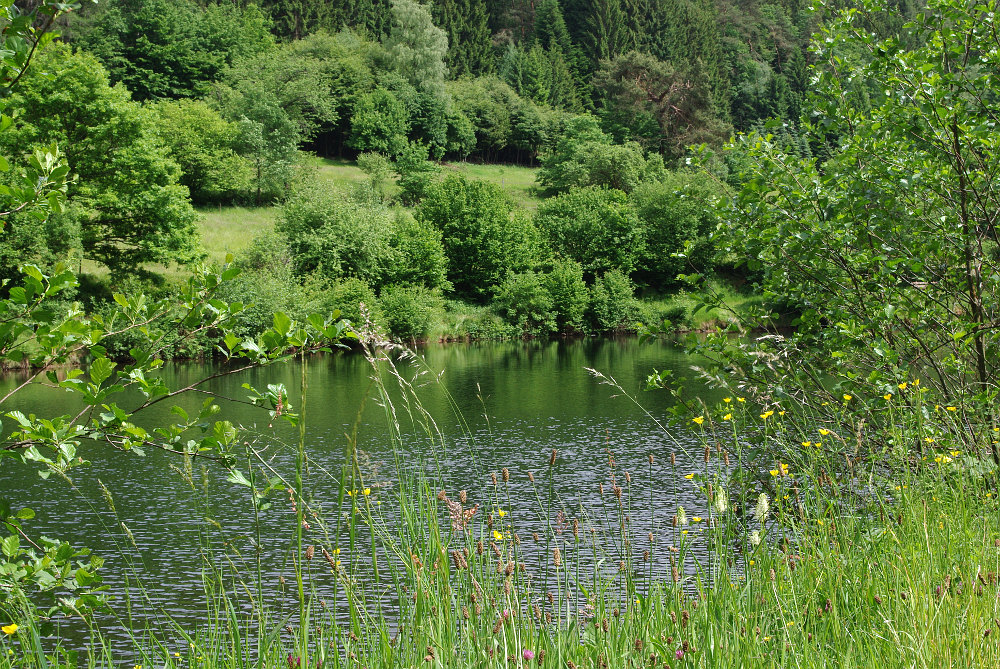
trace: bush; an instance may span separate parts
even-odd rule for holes
[[[518,327],[523,333],[538,334],[547,334],[557,330],[557,316],[552,295],[549,291],[545,276],[534,272],[511,273],[495,291],[494,307],[510,324]]]
[[[283,208],[274,229],[283,239],[292,254],[295,275],[302,277],[318,271],[331,280],[346,277],[356,277],[375,287],[384,285],[394,263],[394,254],[390,245],[394,216],[390,209],[377,205],[365,206],[346,200],[323,184],[310,184],[294,194]]]
[[[626,195],[622,191],[593,187],[572,190],[542,203],[536,217],[536,224],[553,251],[558,255],[579,262],[590,277],[615,269],[627,274],[633,271],[644,247],[644,236]]]
[[[441,231],[448,264],[448,277],[457,293],[471,297],[482,297],[509,272],[522,272],[532,265],[536,252],[537,234],[530,220],[512,213],[514,209],[509,198],[500,186],[486,182],[467,179],[459,175],[451,175],[431,188],[414,213],[417,219]]]
[[[648,161],[642,148],[635,142],[614,145],[612,138],[602,132],[596,119],[591,116],[584,115],[569,118],[553,149],[542,157],[542,164],[536,180],[547,194],[565,193],[572,188],[591,186],[602,186],[630,192],[646,179],[657,175],[656,164],[662,165],[662,158],[654,157]]]
[[[550,272],[544,276],[546,287],[552,298],[554,313],[558,330],[562,332],[581,329],[589,300],[589,292],[583,278],[583,270],[580,264],[571,260],[561,260],[555,262]]]
[[[443,306],[443,301],[438,291],[416,286],[390,286],[382,291],[379,300],[379,306],[383,322],[391,335],[395,338],[405,340],[424,338],[429,332]]]
[[[253,166],[249,159],[237,154],[240,131],[238,124],[226,121],[220,114],[205,103],[197,100],[161,101],[153,107],[159,118],[157,125],[158,133],[168,148],[171,156],[181,168],[180,183],[189,188],[192,201],[197,204],[228,204],[249,199],[253,177]]]
[[[633,329],[638,316],[637,301],[633,298],[634,289],[632,283],[626,275],[618,270],[610,270],[597,278],[591,289],[590,310],[590,320],[596,330],[606,332],[619,332]]]
[[[364,321],[359,304],[364,304],[369,314],[375,321],[379,321],[378,302],[374,291],[361,279],[350,277],[338,281],[329,287],[324,313],[337,309],[341,311],[341,318],[348,320],[358,328]]]
[[[714,268],[715,250],[711,237],[720,221],[717,205],[720,195],[719,189],[709,176],[703,173],[673,172],[666,175],[662,181],[642,184],[632,195],[631,201],[644,229],[647,242],[638,264],[643,280],[658,287],[675,282],[680,272],[708,272]]]
[[[451,289],[451,284],[447,279],[447,260],[442,241],[442,232],[426,222],[420,221],[406,212],[398,212],[395,217],[389,244],[394,250],[396,259],[389,271],[388,282],[402,284],[422,285],[428,288]]]
[[[400,190],[399,197],[400,201],[403,205],[410,206],[414,205],[422,199],[430,187],[439,170],[438,166],[429,160],[429,148],[424,144],[417,142],[409,142],[403,147],[395,163],[395,170],[399,177],[397,182]]]

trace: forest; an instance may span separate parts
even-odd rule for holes
[[[713,241],[726,190],[740,187],[743,169],[739,151],[719,152],[734,133],[767,129],[803,158],[827,155],[837,135],[808,125],[809,40],[828,8],[786,4],[670,1],[644,2],[437,3],[199,2],[192,0],[111,0],[74,7],[54,21],[61,38],[45,45],[7,103],[7,114],[18,121],[0,137],[0,150],[14,158],[54,143],[71,167],[64,208],[43,220],[21,212],[11,216],[0,240],[0,275],[10,281],[26,262],[47,270],[64,263],[81,274],[80,299],[93,310],[113,310],[112,293],[132,284],[161,295],[197,262],[220,262],[232,251],[242,274],[226,297],[255,305],[238,316],[241,333],[258,333],[269,327],[272,311],[338,307],[357,322],[359,301],[396,337],[460,339],[634,331],[639,322],[690,328],[725,319],[693,314],[684,277],[718,276],[722,291],[746,284],[735,255]],[[365,177],[333,187],[318,174],[316,159],[336,162]],[[878,30],[892,35],[913,9],[878,13]],[[521,198],[503,186],[504,164],[528,174]],[[486,176],[472,176],[452,166],[496,165]],[[198,355],[210,342],[175,350],[177,356]],[[228,228],[216,223],[212,211],[228,216]],[[244,227],[241,218],[275,223]]]

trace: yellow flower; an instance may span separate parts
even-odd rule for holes
[[[6,635],[12,635],[16,633],[19,628],[17,624],[12,622],[8,625],[1,627],[0,628]]]
[[[817,522],[817,524],[821,526],[824,525],[824,521],[822,519],[818,519]]]
[[[755,562],[754,560],[750,560],[749,563],[750,566],[752,566],[756,563]]]
[[[901,391],[906,389],[908,385],[906,382],[901,382],[903,383],[899,383],[897,387],[901,390]]]
[[[732,413],[727,413],[723,418],[724,421],[727,421],[732,420]]]
[[[694,478],[694,473],[692,473],[685,475],[684,478],[690,480]]]
[[[931,437],[925,437],[924,440],[925,442],[930,444],[935,442],[935,439]]]
[[[357,491],[358,490],[349,490],[351,491],[347,491],[347,495],[352,498]]]
[[[696,523],[701,522],[702,518],[696,516],[692,518],[692,522]]]
[[[946,410],[951,412],[955,412],[957,411],[957,407],[953,406],[948,406],[947,405]]]
[[[960,455],[960,451],[956,450],[953,450],[949,452],[952,457],[957,457]]]
[[[893,395],[891,393],[887,393],[883,395],[883,399],[887,401],[889,401],[892,399]]]
[[[829,430],[823,428],[819,428],[819,434],[823,436],[826,436],[830,434]]]
[[[723,399],[724,402],[728,404],[731,403],[732,399],[731,397],[727,397]]]
[[[341,566],[341,559],[340,561],[339,559],[335,561],[335,567],[338,568]]]
[[[771,470],[769,470],[770,475],[773,477],[777,477],[779,474],[779,470],[775,469]]]
[[[502,509],[498,509],[498,511],[497,512],[499,517],[502,518],[506,516],[507,514],[507,512],[506,511]]]
[[[779,411],[778,414],[780,416],[784,416],[786,413],[786,411],[782,410],[783,411]]]
[[[180,657],[180,653],[178,652],[174,652],[174,657],[178,658]]]
[[[493,537],[495,541],[502,541],[504,537],[501,533],[495,530],[493,532]]]
[[[786,626],[789,627],[793,627],[795,624],[795,622],[793,621],[789,621]]]
[[[986,495],[987,498],[991,498],[993,495],[993,493],[991,492],[987,492]]]
[[[803,441],[805,442],[801,442],[801,444],[802,446],[807,448],[813,445],[811,441]]]
[[[687,530],[682,530],[682,535],[686,535],[690,532]]]
[[[848,394],[844,394],[843,397],[844,401],[847,402],[848,402],[853,398],[852,395]]]
[[[370,495],[371,491],[371,489],[369,488],[365,488],[363,491],[363,495],[367,496]]]
[[[761,420],[765,420],[774,414],[774,411],[768,411],[760,415]]]
[[[921,385],[920,384],[920,382],[919,378],[912,380],[912,385],[917,386]]]
[[[339,548],[335,548],[333,551],[333,555],[340,555],[341,551],[341,549]]]
[[[738,397],[737,400],[738,402],[743,403],[746,401],[744,397]]]
[[[698,416],[694,418],[693,417],[692,421],[697,424],[699,425],[703,424],[704,420],[704,416]]]
[[[822,446],[823,442],[821,441],[817,441],[814,445],[816,448],[820,448]]]

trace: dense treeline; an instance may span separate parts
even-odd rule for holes
[[[802,157],[823,156],[836,143],[836,133],[798,124],[808,114],[809,38],[821,16],[797,1],[733,4],[728,0],[545,0],[534,2],[482,0],[393,0],[206,2],[191,0],[112,0],[84,6],[64,23],[65,42],[46,47],[5,108],[16,121],[2,136],[2,154],[20,156],[49,141],[63,147],[72,170],[66,210],[44,218],[12,215],[0,242],[0,275],[15,276],[18,263],[90,260],[110,270],[111,284],[148,276],[147,263],[186,263],[199,259],[195,205],[283,205],[275,229],[237,260],[245,270],[231,297],[257,305],[240,316],[248,332],[267,327],[270,311],[298,305],[340,306],[358,320],[362,301],[399,336],[419,336],[458,300],[481,312],[461,334],[619,330],[684,314],[636,301],[635,289],[658,295],[676,285],[679,273],[708,273],[722,261],[714,237],[723,188],[740,180],[741,157],[737,151],[711,161],[711,175],[681,169],[692,145],[719,146],[735,131],[771,125],[781,143]],[[442,174],[438,160],[468,159],[539,164],[537,193],[545,198],[534,212],[518,207],[498,185]],[[310,172],[302,152],[356,158],[369,180],[353,193],[330,193]],[[913,8],[899,5],[899,11],[868,16],[876,30],[894,31]]]

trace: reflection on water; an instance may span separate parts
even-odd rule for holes
[[[693,446],[690,433],[665,434],[642,409],[616,389],[598,382],[584,368],[591,367],[612,376],[656,418],[664,415],[666,395],[640,391],[652,368],[685,371],[692,361],[667,343],[639,344],[631,340],[432,345],[419,351],[427,367],[399,367],[413,384],[438,434],[421,429],[419,412],[396,393],[391,414],[373,388],[371,367],[361,355],[333,355],[308,361],[306,490],[318,517],[307,534],[307,543],[342,548],[343,563],[371,564],[370,550],[357,545],[352,553],[337,533],[339,479],[356,429],[361,463],[374,505],[389,500],[401,472],[424,474],[453,496],[463,488],[484,513],[502,505],[515,532],[526,538],[553,520],[558,510],[601,532],[617,533],[611,475],[625,490],[632,533],[643,538],[650,532],[667,543],[674,539],[668,520],[680,502],[691,515],[707,515],[707,503],[682,476],[706,465],[686,459],[682,450]],[[255,568],[255,517],[247,489],[227,481],[224,469],[195,458],[188,477],[180,458],[154,451],[141,458],[90,445],[81,454],[92,463],[74,471],[72,485],[53,477],[43,482],[32,469],[8,459],[0,470],[0,490],[17,505],[35,508],[34,532],[88,546],[107,559],[105,574],[118,616],[132,614],[153,620],[165,614],[195,625],[204,609],[203,571],[209,566],[251,585]],[[296,430],[279,423],[269,428],[267,414],[247,404],[241,384],[285,383],[298,410],[300,368],[293,362],[263,370],[213,380],[205,390],[237,401],[224,403],[223,416],[247,428],[247,439],[260,454],[257,470],[268,468],[292,481]],[[259,520],[265,583],[270,595],[281,601],[280,575],[291,581],[294,514],[287,496],[278,494]],[[43,416],[70,412],[64,392],[30,386],[4,412],[20,408]],[[540,510],[529,472],[543,485],[552,448],[559,450],[551,481],[557,503],[547,519]],[[203,364],[175,364],[163,370],[173,388],[194,381],[217,369]],[[315,559],[311,583],[320,597],[328,595],[334,579]],[[507,466],[511,482],[494,489],[490,474]],[[528,562],[546,562],[530,540],[521,544]],[[153,423],[170,409],[165,402],[144,420]],[[389,425],[398,421],[401,440],[394,449]],[[110,492],[116,508],[113,513],[101,494],[102,483]],[[184,399],[187,409],[201,405],[204,395]],[[669,567],[657,561],[651,568],[669,574]],[[141,583],[149,601],[133,595]],[[677,468],[671,468],[669,454],[678,451]]]

